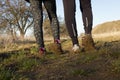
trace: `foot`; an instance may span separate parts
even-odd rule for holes
[[[84,51],[84,49],[77,44],[74,44],[72,49],[73,53],[79,53]]]
[[[39,55],[42,55],[40,56],[45,55],[46,51],[45,48],[41,47],[39,50]]]
[[[75,52],[79,50],[81,48],[76,44],[74,44],[72,50]]]
[[[61,45],[59,38],[57,41],[56,39],[54,43],[50,45],[51,49],[51,51],[55,54],[63,54],[63,51]]]
[[[95,47],[93,39],[91,35],[92,34],[85,34],[82,38],[82,40],[81,47],[84,48],[85,51],[90,51],[95,50]]]

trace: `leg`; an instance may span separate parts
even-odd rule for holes
[[[62,48],[60,42],[60,37],[59,33],[60,35],[59,28],[59,23],[57,18],[56,9],[56,4],[55,0],[43,0],[43,2],[48,13],[48,14],[50,21],[51,25],[54,38],[54,42],[56,43],[52,44],[51,43],[51,47],[52,49],[51,49],[53,53],[62,54],[63,52],[62,53]],[[54,48],[55,49],[53,49],[53,48]]]
[[[59,40],[60,39],[60,35],[58,34],[60,34],[59,29],[59,24],[56,12],[56,4],[55,0],[45,0],[43,1],[46,9],[47,10],[50,21],[51,25],[54,38],[54,40]]]
[[[79,44],[78,41],[77,37],[78,37],[76,25],[75,14],[75,10],[76,12],[75,7],[76,9],[75,0],[68,0],[70,1],[66,0],[63,0],[64,10],[65,19],[67,30],[68,28],[68,32],[72,40],[73,46],[75,44]]]
[[[34,18],[34,23],[35,21],[34,26],[34,34],[36,39],[37,45],[38,43],[39,48],[44,48],[44,43],[43,36],[43,32],[42,27],[43,19],[42,6],[42,1],[40,0],[30,0],[31,5],[32,9],[33,16]]]
[[[82,14],[83,21],[85,32],[85,34],[82,38],[82,48],[83,46],[85,51],[95,50],[94,42],[91,34],[93,21],[93,18],[91,4],[91,0],[80,0],[80,6]]]
[[[91,4],[91,0],[80,0],[80,7],[82,14],[83,22],[86,35],[87,34],[91,34],[92,26],[93,22],[93,18]]]
[[[24,1],[30,2],[30,0],[26,0]]]

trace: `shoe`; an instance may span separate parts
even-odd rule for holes
[[[79,50],[81,48],[76,44],[74,44],[72,50],[75,52]]]
[[[41,47],[39,50],[39,54],[41,55],[45,55],[46,51],[45,48]]]
[[[95,48],[94,41],[91,35],[92,34],[84,34],[86,35],[82,36],[82,41],[81,46],[84,50],[85,51],[90,51],[97,50]]]
[[[72,50],[73,53],[77,53],[84,52],[84,49],[77,44],[74,44]]]
[[[54,43],[50,44],[49,45],[48,50],[49,48],[49,51],[55,54],[63,54],[63,51],[61,45],[60,40],[55,40]]]

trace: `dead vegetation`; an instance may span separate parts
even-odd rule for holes
[[[46,58],[40,58],[38,57],[36,45],[33,47],[31,47],[30,48],[30,44],[23,44],[29,46],[29,47],[24,48],[23,46],[21,49],[14,51],[16,50],[10,51],[5,51],[0,53],[0,80],[119,80],[120,78],[120,55],[120,41],[109,42],[97,41],[96,43],[97,51],[89,52],[82,52],[75,54],[72,53],[70,49],[71,49],[71,40],[62,40],[62,48],[68,52],[64,52],[66,53],[61,55],[57,55],[54,53],[49,53],[49,50],[48,52],[45,57]],[[47,43],[46,46],[47,47],[51,42],[49,43]],[[31,44],[31,46],[33,46],[33,44]]]
[[[13,43],[10,41],[6,39],[6,41],[4,43],[5,45],[2,44],[1,46],[5,46],[9,44],[10,44],[7,48],[3,47],[0,48],[0,80],[120,80],[120,40],[118,36],[116,36],[110,37],[112,36],[105,37],[104,33],[103,36],[97,34],[97,37],[93,35],[94,39],[96,48],[97,48],[97,51],[85,52],[79,52],[75,54],[71,51],[72,45],[71,40],[69,39],[62,39],[62,47],[65,52],[65,53],[60,55],[56,55],[55,53],[49,51],[49,49],[48,49],[50,45],[53,41],[49,40],[50,41],[45,40],[45,44],[47,49],[47,53],[45,57],[44,58],[40,58],[38,55],[37,51],[37,47],[34,41],[32,42],[27,40],[25,41],[19,41],[15,43]]]

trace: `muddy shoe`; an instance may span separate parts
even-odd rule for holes
[[[53,53],[58,54],[63,54],[63,53],[62,49],[61,44],[58,44],[54,43],[53,46]]]
[[[80,46],[78,44],[74,44],[72,50],[73,53],[80,53],[82,51]]]
[[[45,48],[40,48],[39,50],[39,54],[38,54],[40,57],[45,56],[46,52]]]
[[[49,47],[48,47],[50,52],[54,53],[55,54],[63,54],[63,52],[60,41],[57,41],[49,45]]]
[[[81,47],[84,48],[84,51],[90,51],[97,50],[95,48],[93,39],[91,35],[89,34],[87,34],[83,36],[82,39]]]
[[[76,44],[75,44],[72,49],[73,54],[74,53],[78,53],[83,52],[83,48]]]
[[[75,53],[76,52],[81,48],[76,44],[74,44],[72,49]]]

